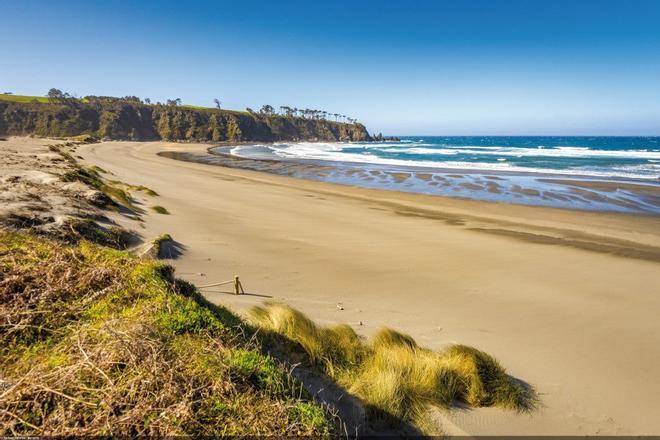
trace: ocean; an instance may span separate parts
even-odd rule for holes
[[[610,211],[660,214],[660,137],[522,137],[465,136],[455,137],[405,136],[399,141],[373,142],[285,142],[213,147],[207,156],[192,158],[183,153],[180,158],[233,167],[246,168],[283,175],[348,185],[499,202],[599,211]]]
[[[312,159],[328,161],[449,169],[538,173],[659,180],[660,176],[660,137],[597,137],[477,136],[444,137],[434,136],[405,136],[398,142],[362,143],[281,143],[267,146],[273,156],[285,159]],[[249,151],[249,147],[237,147],[232,153],[239,155]]]

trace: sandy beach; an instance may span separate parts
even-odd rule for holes
[[[185,249],[180,257],[172,261],[179,276],[201,285],[227,280],[238,274],[250,295],[236,296],[207,288],[207,298],[241,312],[270,298],[287,302],[322,323],[348,323],[365,336],[386,325],[411,334],[423,345],[435,348],[454,342],[472,345],[495,355],[512,375],[533,385],[541,395],[541,407],[529,415],[488,408],[443,412],[440,418],[445,433],[496,434],[659,434],[660,352],[660,216],[576,211],[473,201],[343,186],[237,169],[179,161],[156,155],[163,151],[205,152],[209,145],[150,142],[107,142],[78,148],[85,163],[102,167],[116,178],[134,185],[145,185],[159,193],[159,197],[137,196],[144,207],[163,205],[172,215],[161,215],[149,210],[144,223],[123,218],[122,223],[148,239],[167,232]]]

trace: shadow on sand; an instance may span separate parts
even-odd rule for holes
[[[284,353],[281,348],[291,348],[293,342],[279,335],[269,334],[272,343],[265,347],[265,353],[276,359],[284,365],[293,365],[290,371],[292,376],[296,378],[315,401],[327,408],[339,418],[340,436],[350,438],[369,436],[424,437],[428,435],[424,433],[410,423],[377,408],[367,404],[326,375],[309,366],[306,357],[303,353],[288,351]]]
[[[177,259],[183,254],[186,249],[185,245],[175,240],[166,240],[162,242],[161,241],[158,256],[159,259]]]
[[[216,294],[220,293],[223,294],[236,295],[235,291],[231,290],[215,290],[211,288],[198,287],[199,290],[204,293],[211,293]],[[242,295],[258,297],[265,298],[273,298],[273,296],[265,294],[249,292],[245,292],[240,294],[242,297]]]

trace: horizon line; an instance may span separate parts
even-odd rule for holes
[[[623,138],[628,137],[660,137],[660,134],[645,134],[623,135],[619,134],[615,135],[601,134],[422,134],[388,134],[382,133],[384,137],[464,137],[619,137]]]

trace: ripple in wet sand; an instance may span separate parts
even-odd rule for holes
[[[396,184],[397,183],[402,183],[406,181],[407,179],[411,177],[411,173],[399,172],[395,172],[393,173],[389,173],[393,178]]]
[[[484,187],[480,185],[473,183],[466,182],[464,183],[460,183],[459,186],[466,189],[471,190],[484,190]]]
[[[513,185],[511,189],[512,192],[522,195],[529,196],[536,196],[536,197],[540,196],[540,192],[537,190],[529,188],[524,188],[519,185]]]
[[[486,185],[488,192],[495,194],[501,194],[501,186],[498,184],[494,182],[488,182]]]

